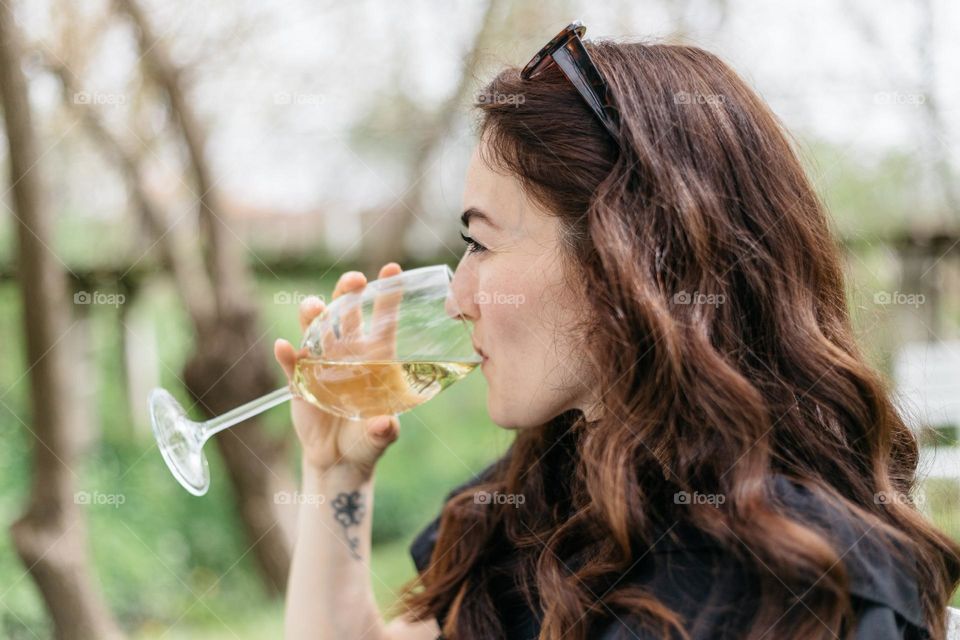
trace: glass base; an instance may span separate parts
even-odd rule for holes
[[[202,424],[188,419],[183,408],[171,394],[163,389],[157,388],[151,392],[149,402],[152,428],[161,453],[169,469],[182,486],[193,495],[201,496],[208,492],[210,481],[208,463],[202,451]]]

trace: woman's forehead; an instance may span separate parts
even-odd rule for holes
[[[503,230],[515,229],[525,229],[529,232],[539,227],[551,224],[553,216],[539,207],[524,191],[521,183],[514,175],[498,169],[492,168],[482,153],[478,144],[473,153],[466,175],[462,205],[465,212],[474,209],[481,211],[498,227]],[[483,224],[481,216],[471,216],[471,220],[476,220],[479,226]]]

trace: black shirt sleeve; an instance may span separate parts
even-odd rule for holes
[[[409,549],[412,558],[418,573],[423,573],[429,562],[434,547],[436,543],[440,517],[437,516],[422,530],[415,537]]]
[[[901,557],[891,553],[879,528],[871,527],[840,507],[781,477],[776,480],[775,492],[780,502],[797,518],[820,529],[831,539],[847,571],[853,616],[853,637],[857,640],[923,640],[930,637],[922,611],[918,585],[909,565],[913,560],[909,553]],[[652,548],[645,563],[651,566],[636,577],[636,582],[658,596],[662,602],[680,615],[686,629],[694,640],[715,640],[719,638],[737,638],[751,621],[759,603],[758,594],[751,590],[754,569],[717,546],[700,542],[679,526],[680,543],[674,544],[665,539]],[[657,637],[654,632],[634,618],[621,615],[599,624],[597,638],[607,640]]]
[[[853,638],[857,640],[925,640],[930,637],[926,632],[910,623],[890,607],[866,601],[859,601],[855,599],[854,606],[860,616]],[[655,640],[656,636],[647,628],[635,623],[630,617],[615,620],[607,624],[599,637],[600,640]],[[701,636],[693,635],[699,640]]]
[[[855,640],[921,640],[929,637],[926,632],[910,623],[902,616],[890,607],[868,601],[860,601],[854,597],[854,606],[858,610],[859,620],[856,627]]]

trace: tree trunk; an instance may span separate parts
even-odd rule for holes
[[[105,125],[93,106],[71,102],[67,105],[78,111],[92,138],[120,170],[132,199],[155,243],[165,268],[169,271],[192,321],[197,346],[184,371],[184,381],[192,398],[209,417],[233,408],[238,404],[273,390],[277,383],[269,374],[271,367],[270,356],[259,343],[265,336],[256,334],[257,318],[236,304],[225,305],[225,315],[217,310],[213,294],[214,283],[205,271],[195,245],[179,242],[175,233],[166,231],[163,214],[144,189],[140,158],[124,146]],[[290,543],[293,535],[295,511],[273,503],[273,494],[279,490],[292,490],[293,484],[282,463],[284,448],[267,438],[254,419],[235,429],[216,435],[215,440],[225,462],[236,495],[239,515],[253,548],[263,582],[270,593],[282,593],[288,572]],[[66,97],[80,93],[81,82],[53,58],[47,56],[46,65],[60,78]]]
[[[497,31],[500,21],[502,3],[497,0],[489,0],[480,26],[465,57],[459,83],[440,109],[435,120],[435,124],[423,138],[416,143],[409,171],[411,185],[370,224],[376,227],[376,233],[365,233],[367,240],[362,259],[365,270],[376,273],[386,262],[400,260],[406,252],[403,244],[407,231],[412,225],[422,207],[427,175],[431,169],[430,161],[438,145],[450,131],[456,116],[467,102],[470,90],[474,87],[476,73],[486,46]],[[458,254],[454,253],[452,257],[457,258]]]
[[[272,594],[283,594],[289,570],[292,527],[291,514],[275,503],[274,494],[280,490],[291,491],[293,486],[282,462],[285,457],[284,442],[269,438],[263,431],[258,420],[254,418],[218,434],[214,439],[223,458],[236,496],[238,509],[265,585]],[[235,312],[215,325],[201,328],[197,342],[197,348],[184,369],[184,381],[192,398],[207,416],[220,415],[242,403],[274,390],[278,385],[268,365],[270,354],[262,332],[258,334],[256,317],[251,314],[242,315]]]
[[[51,219],[42,201],[42,189],[35,164],[39,162],[29,109],[27,82],[20,68],[18,34],[9,2],[0,3],[0,86],[9,151],[11,185],[18,238],[18,277],[22,299],[31,393],[32,428],[25,424],[33,436],[33,481],[27,510],[10,528],[15,549],[38,588],[53,621],[56,638],[67,640],[118,638],[122,636],[104,602],[90,570],[83,517],[73,499],[75,444],[71,436],[76,418],[67,405],[70,396],[67,375],[69,339],[60,340],[69,331],[66,277],[58,260],[49,247],[53,244]]]
[[[181,80],[181,70],[171,61],[162,41],[158,40],[140,6],[135,0],[115,0],[115,6],[135,26],[144,72],[165,94],[186,148],[198,206],[198,214],[207,244],[206,265],[213,292],[215,315],[210,319],[195,322],[197,348],[184,370],[184,380],[190,394],[208,416],[214,416],[275,389],[278,383],[272,373],[276,369],[269,350],[263,343],[266,334],[259,331],[259,318],[248,292],[253,289],[251,279],[239,249],[236,233],[228,227],[226,214],[221,208],[213,174],[205,154],[206,132],[189,102]],[[259,420],[251,420],[243,425],[219,434],[214,438],[225,462],[237,500],[240,514],[265,585],[272,594],[282,594],[286,584],[291,557],[293,512],[276,504],[272,497],[277,489],[293,490],[294,484],[285,466],[285,440],[272,441],[262,430]]]

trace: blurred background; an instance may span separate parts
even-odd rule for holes
[[[283,384],[270,352],[275,337],[298,340],[297,304],[307,293],[329,295],[340,272],[361,268],[372,278],[380,264],[456,264],[464,248],[457,234],[462,178],[474,139],[472,95],[502,65],[520,65],[569,21],[580,18],[591,36],[696,43],[722,56],[757,89],[787,126],[831,215],[847,256],[850,304],[865,351],[886,374],[924,444],[922,510],[960,539],[960,460],[956,425],[960,422],[960,157],[960,6],[947,0],[854,0],[765,3],[755,0],[535,1],[366,1],[0,0],[0,90],[5,121],[0,153],[0,524],[0,638],[279,638],[300,456],[286,404],[219,436],[206,447],[213,473],[211,493],[201,499],[188,495],[168,473],[153,442],[146,413],[146,396],[154,385],[169,388],[198,418],[224,411]],[[414,534],[436,514],[447,491],[506,450],[511,438],[486,417],[484,379],[477,373],[402,418],[402,435],[377,468],[372,583],[383,608],[415,570],[406,550]]]

